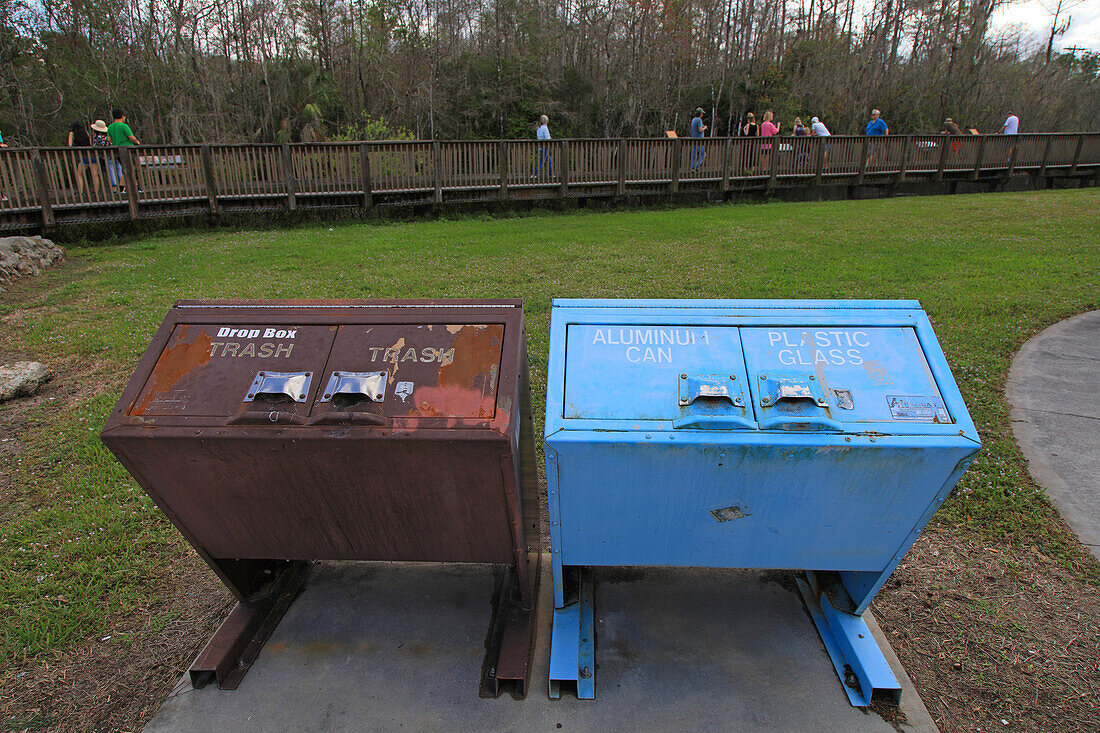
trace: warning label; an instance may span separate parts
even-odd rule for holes
[[[942,400],[938,397],[926,396],[898,395],[887,395],[886,397],[893,420],[900,421],[939,423],[947,423],[951,422],[949,415]]]

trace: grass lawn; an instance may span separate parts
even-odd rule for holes
[[[544,399],[550,302],[552,297],[909,298],[919,299],[931,318],[985,447],[934,522],[1002,548],[1036,548],[1086,587],[1100,585],[1100,569],[1065,530],[1029,475],[1012,437],[1003,387],[1012,356],[1028,337],[1061,318],[1100,307],[1100,189],[1068,191],[791,204],[728,205],[694,209],[563,214],[255,231],[170,234],[127,244],[69,249],[67,264],[0,296],[0,362],[29,357],[64,366],[59,376],[83,385],[64,405],[43,405],[22,415],[18,450],[0,501],[0,630],[0,680],[42,656],[86,638],[110,633],[114,620],[150,602],[161,571],[182,546],[173,529],[98,441],[97,432],[169,305],[178,298],[523,297],[527,320],[537,425]],[[0,405],[0,419],[15,408]]]

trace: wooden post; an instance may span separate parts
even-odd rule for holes
[[[729,184],[732,162],[732,138],[727,136],[724,148],[723,175],[720,188],[724,192],[729,192]]]
[[[625,138],[620,138],[618,149],[618,178],[616,196],[621,197],[625,195],[626,175],[626,155],[627,147]]]
[[[950,148],[951,142],[950,135],[941,136],[941,147],[937,170],[933,177],[933,181],[938,182],[942,181],[944,174],[948,152]]]
[[[292,155],[291,149],[288,143],[283,143],[282,148],[284,167],[284,175],[287,192],[287,206],[290,211],[296,210],[296,183],[294,173]]]
[[[676,138],[671,141],[671,150],[672,154],[670,191],[676,194],[679,190],[682,150],[681,138]],[[694,150],[690,153],[694,156]]]
[[[971,180],[977,180],[979,176],[984,149],[987,137],[986,135],[981,135],[974,162],[974,168],[971,174]]]
[[[1008,164],[1006,175],[1006,179],[1011,177],[1014,173],[1017,153],[1019,142],[1018,136],[1014,135],[1012,141],[1012,147],[1009,155]]]
[[[564,198],[568,196],[570,168],[570,146],[568,140],[563,140],[560,144],[559,163],[560,187],[560,195]]]
[[[434,202],[438,204],[442,202],[442,170],[441,147],[439,141],[433,141],[433,167],[434,189]]]
[[[826,147],[829,136],[815,138],[818,142],[817,156],[816,163],[816,168],[813,185],[814,187],[818,187],[822,184],[824,166],[826,155]]]
[[[498,160],[499,182],[499,196],[501,200],[506,200],[508,196],[508,181],[509,169],[508,150],[507,143],[501,139],[498,144]]]
[[[119,147],[125,180],[126,180],[126,190],[128,202],[128,212],[130,220],[136,220],[138,217],[138,180],[135,174],[135,169],[133,155],[133,146],[128,145]]]
[[[909,154],[909,151],[912,146],[912,135],[906,135],[900,163],[899,166],[899,171],[895,179],[895,184],[900,183],[905,181]]]
[[[771,192],[776,188],[777,182],[779,151],[779,137],[773,135],[769,140],[771,145],[769,163],[769,175],[766,186],[766,191]]]
[[[1047,167],[1050,150],[1052,146],[1052,142],[1054,138],[1054,134],[1049,134],[1046,136],[1046,140],[1040,166],[1037,176],[1039,178],[1045,178],[1046,176]]]
[[[369,157],[369,144],[364,142],[360,144],[360,154],[361,172],[363,192],[362,206],[370,209],[373,205],[373,199]]]
[[[1083,145],[1084,135],[1078,135],[1078,139],[1070,169],[1067,175],[1071,177],[1075,176],[1077,171],[1079,160]]]
[[[863,136],[861,144],[861,152],[856,181],[856,185],[862,185],[864,181],[868,159],[868,136]]]
[[[211,216],[217,216],[220,212],[220,207],[217,198],[217,188],[210,146],[205,144],[201,146],[200,153],[204,176],[204,180],[208,198],[209,212]]]
[[[41,158],[39,150],[35,149],[32,154],[32,163],[37,185],[37,195],[41,211],[43,231],[49,231],[53,229],[56,222],[53,214],[47,175],[44,163]]]

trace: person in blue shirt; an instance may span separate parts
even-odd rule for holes
[[[881,111],[877,108],[872,110],[871,114],[871,118],[866,127],[865,135],[869,137],[874,137],[888,135],[889,131],[888,125],[881,117]],[[876,161],[877,145],[874,141],[869,141],[868,146],[868,164],[874,164]]]
[[[702,118],[705,111],[700,107],[695,110],[694,116],[691,122],[690,132],[691,138],[703,138],[708,127],[703,123]],[[701,165],[706,156],[703,144],[697,144],[693,146],[691,161],[691,170],[694,171]]]
[[[534,172],[530,178],[536,178],[544,164],[547,164],[548,171],[548,175],[553,176],[552,163],[552,158],[548,147],[544,146],[539,148],[539,158]],[[536,134],[537,140],[551,140],[551,135],[548,126],[548,116],[541,114]]]

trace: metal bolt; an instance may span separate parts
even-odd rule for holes
[[[824,399],[818,399],[816,404],[823,406],[827,405],[827,401]]]
[[[580,674],[581,678],[585,679],[589,679],[591,676],[591,669],[587,666],[581,667]]]
[[[651,435],[650,434],[646,434],[645,437],[646,439],[650,439],[651,437]]]
[[[340,376],[340,372],[333,371],[333,376],[339,377]]]
[[[687,379],[687,375],[686,373],[682,373],[680,376],[681,379]]]
[[[761,404],[763,405],[767,405],[770,403],[770,399],[766,397],[761,399]]]
[[[811,381],[815,380],[815,376],[811,375],[808,377]]]
[[[254,394],[251,394],[251,393],[246,396],[250,399],[254,397]]]
[[[742,399],[739,398],[734,401],[735,406],[743,406],[744,404]]]
[[[305,399],[305,395],[300,393],[299,398],[300,399],[304,400]]]
[[[729,376],[730,380],[736,380],[736,376],[735,375],[731,375]]]
[[[682,405],[686,405],[689,403],[688,402],[687,398],[681,398],[680,400],[680,404]]]
[[[375,396],[376,401],[377,400],[381,400],[382,398],[382,394],[380,393]]]
[[[763,381],[766,381],[767,378],[765,374],[761,374],[760,376],[759,374],[759,379]]]
[[[259,372],[258,375],[259,377],[263,377],[265,376],[265,372]]]
[[[329,399],[331,396],[331,394],[330,393],[326,393],[324,396],[325,399]]]
[[[488,671],[488,677],[491,678],[495,678],[496,676],[496,672],[495,667],[491,667]]]

